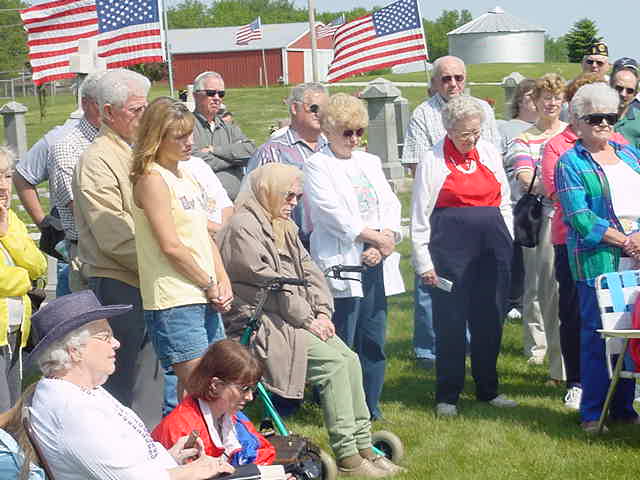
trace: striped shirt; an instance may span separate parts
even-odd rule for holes
[[[591,286],[598,275],[617,270],[622,249],[601,241],[608,227],[623,232],[622,226],[614,211],[610,189],[605,172],[579,140],[575,146],[560,157],[555,169],[555,181],[556,189],[564,214],[564,219],[568,227],[567,246],[572,274],[576,281],[587,281]],[[611,142],[617,156],[640,175],[640,151],[630,146]]]

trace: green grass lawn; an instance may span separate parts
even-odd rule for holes
[[[412,360],[413,276],[410,264],[410,245],[406,239],[399,247],[403,257],[402,266],[408,293],[390,298],[387,347],[388,365],[382,408],[389,424],[374,425],[374,429],[393,430],[405,443],[406,457],[403,463],[410,471],[400,478],[456,480],[467,479],[550,480],[635,478],[640,464],[640,427],[612,427],[610,433],[601,437],[589,437],[580,430],[578,413],[563,409],[564,388],[544,387],[548,372],[545,366],[528,366],[522,353],[521,325],[507,322],[499,364],[501,391],[521,403],[517,409],[499,410],[475,401],[470,377],[459,405],[460,415],[452,419],[437,419],[434,414],[435,372],[418,369]],[[277,87],[268,89],[230,89],[226,102],[245,132],[259,143],[265,140],[269,126],[275,119],[287,116],[282,101],[289,89]],[[535,78],[548,71],[558,71],[568,79],[578,73],[578,65],[501,65],[469,66],[470,81],[498,81],[514,70]],[[48,115],[44,122],[40,122],[34,98],[17,99],[31,108],[27,116],[30,145],[55,124],[62,123],[73,109],[73,99],[68,95],[51,98]],[[293,431],[308,436],[326,448],[327,438],[319,408],[309,402],[287,425]],[[471,91],[476,96],[497,98],[497,112],[502,110],[502,91],[496,87],[483,87]],[[403,93],[414,108],[424,97],[423,88],[404,88]],[[392,81],[422,81],[423,74],[389,75]],[[150,98],[168,93],[165,87],[153,87]],[[257,405],[247,409],[256,422],[260,417]],[[405,217],[408,212],[409,194],[401,196]],[[340,87],[331,91],[357,91],[356,87]]]

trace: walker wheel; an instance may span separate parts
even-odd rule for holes
[[[335,459],[325,451],[319,448],[319,457],[321,462],[322,468],[322,480],[336,480],[338,473],[337,465]]]
[[[390,460],[397,465],[401,461],[404,456],[404,447],[402,442],[398,436],[389,431],[380,430],[372,433],[372,440],[373,446],[379,450]]]

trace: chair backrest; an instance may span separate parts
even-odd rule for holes
[[[25,403],[22,409],[22,421],[27,437],[35,451],[39,462],[45,473],[47,480],[56,480],[49,466],[37,440],[34,433],[31,422],[31,418],[29,406],[31,402],[31,397]]]

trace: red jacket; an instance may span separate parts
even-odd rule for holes
[[[214,457],[221,457],[225,449],[214,445],[203,415],[196,399],[189,394],[151,433],[152,438],[168,449],[173,446],[180,437],[190,434],[192,430],[196,429],[200,431],[200,437],[204,445],[206,455]],[[240,465],[250,463],[261,465],[269,465],[273,463],[276,455],[274,446],[258,433],[252,424],[244,414],[238,412],[233,418],[235,431],[242,448],[233,453],[229,461],[232,465]]]

